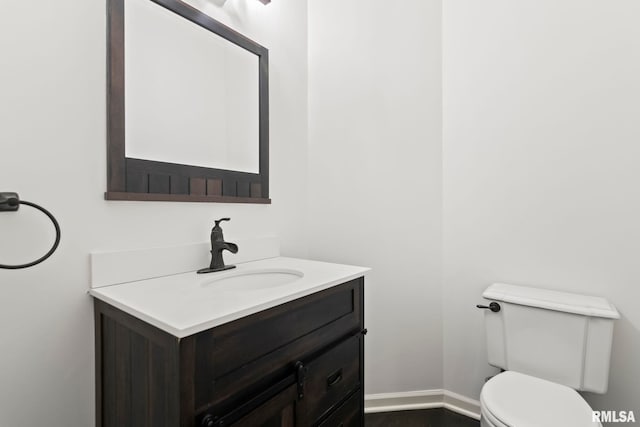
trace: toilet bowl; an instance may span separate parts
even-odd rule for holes
[[[480,398],[481,408],[481,427],[601,427],[601,423],[592,421],[592,409],[584,399],[572,388],[528,375],[510,371],[506,371],[490,379],[483,387]]]

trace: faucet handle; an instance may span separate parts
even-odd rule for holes
[[[230,221],[230,218],[222,218],[218,220],[214,220],[215,224],[215,226],[219,226],[219,223],[223,221]]]

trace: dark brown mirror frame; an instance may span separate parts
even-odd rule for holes
[[[104,199],[111,200],[167,201],[198,202],[255,203],[267,204],[272,202],[269,197],[269,122],[268,53],[267,49],[194,8],[178,0],[149,0],[255,54],[259,57],[259,174],[130,158],[125,157],[125,63],[124,4],[125,0],[108,0],[108,47],[107,148],[107,191]]]

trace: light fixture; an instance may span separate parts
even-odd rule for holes
[[[266,5],[267,4],[268,4],[272,1],[270,0],[258,0],[261,2]]]

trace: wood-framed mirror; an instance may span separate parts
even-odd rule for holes
[[[107,0],[108,6],[107,189],[104,197],[108,200],[178,201],[244,203],[269,203],[269,71],[268,50],[262,46],[187,4],[177,0]]]

